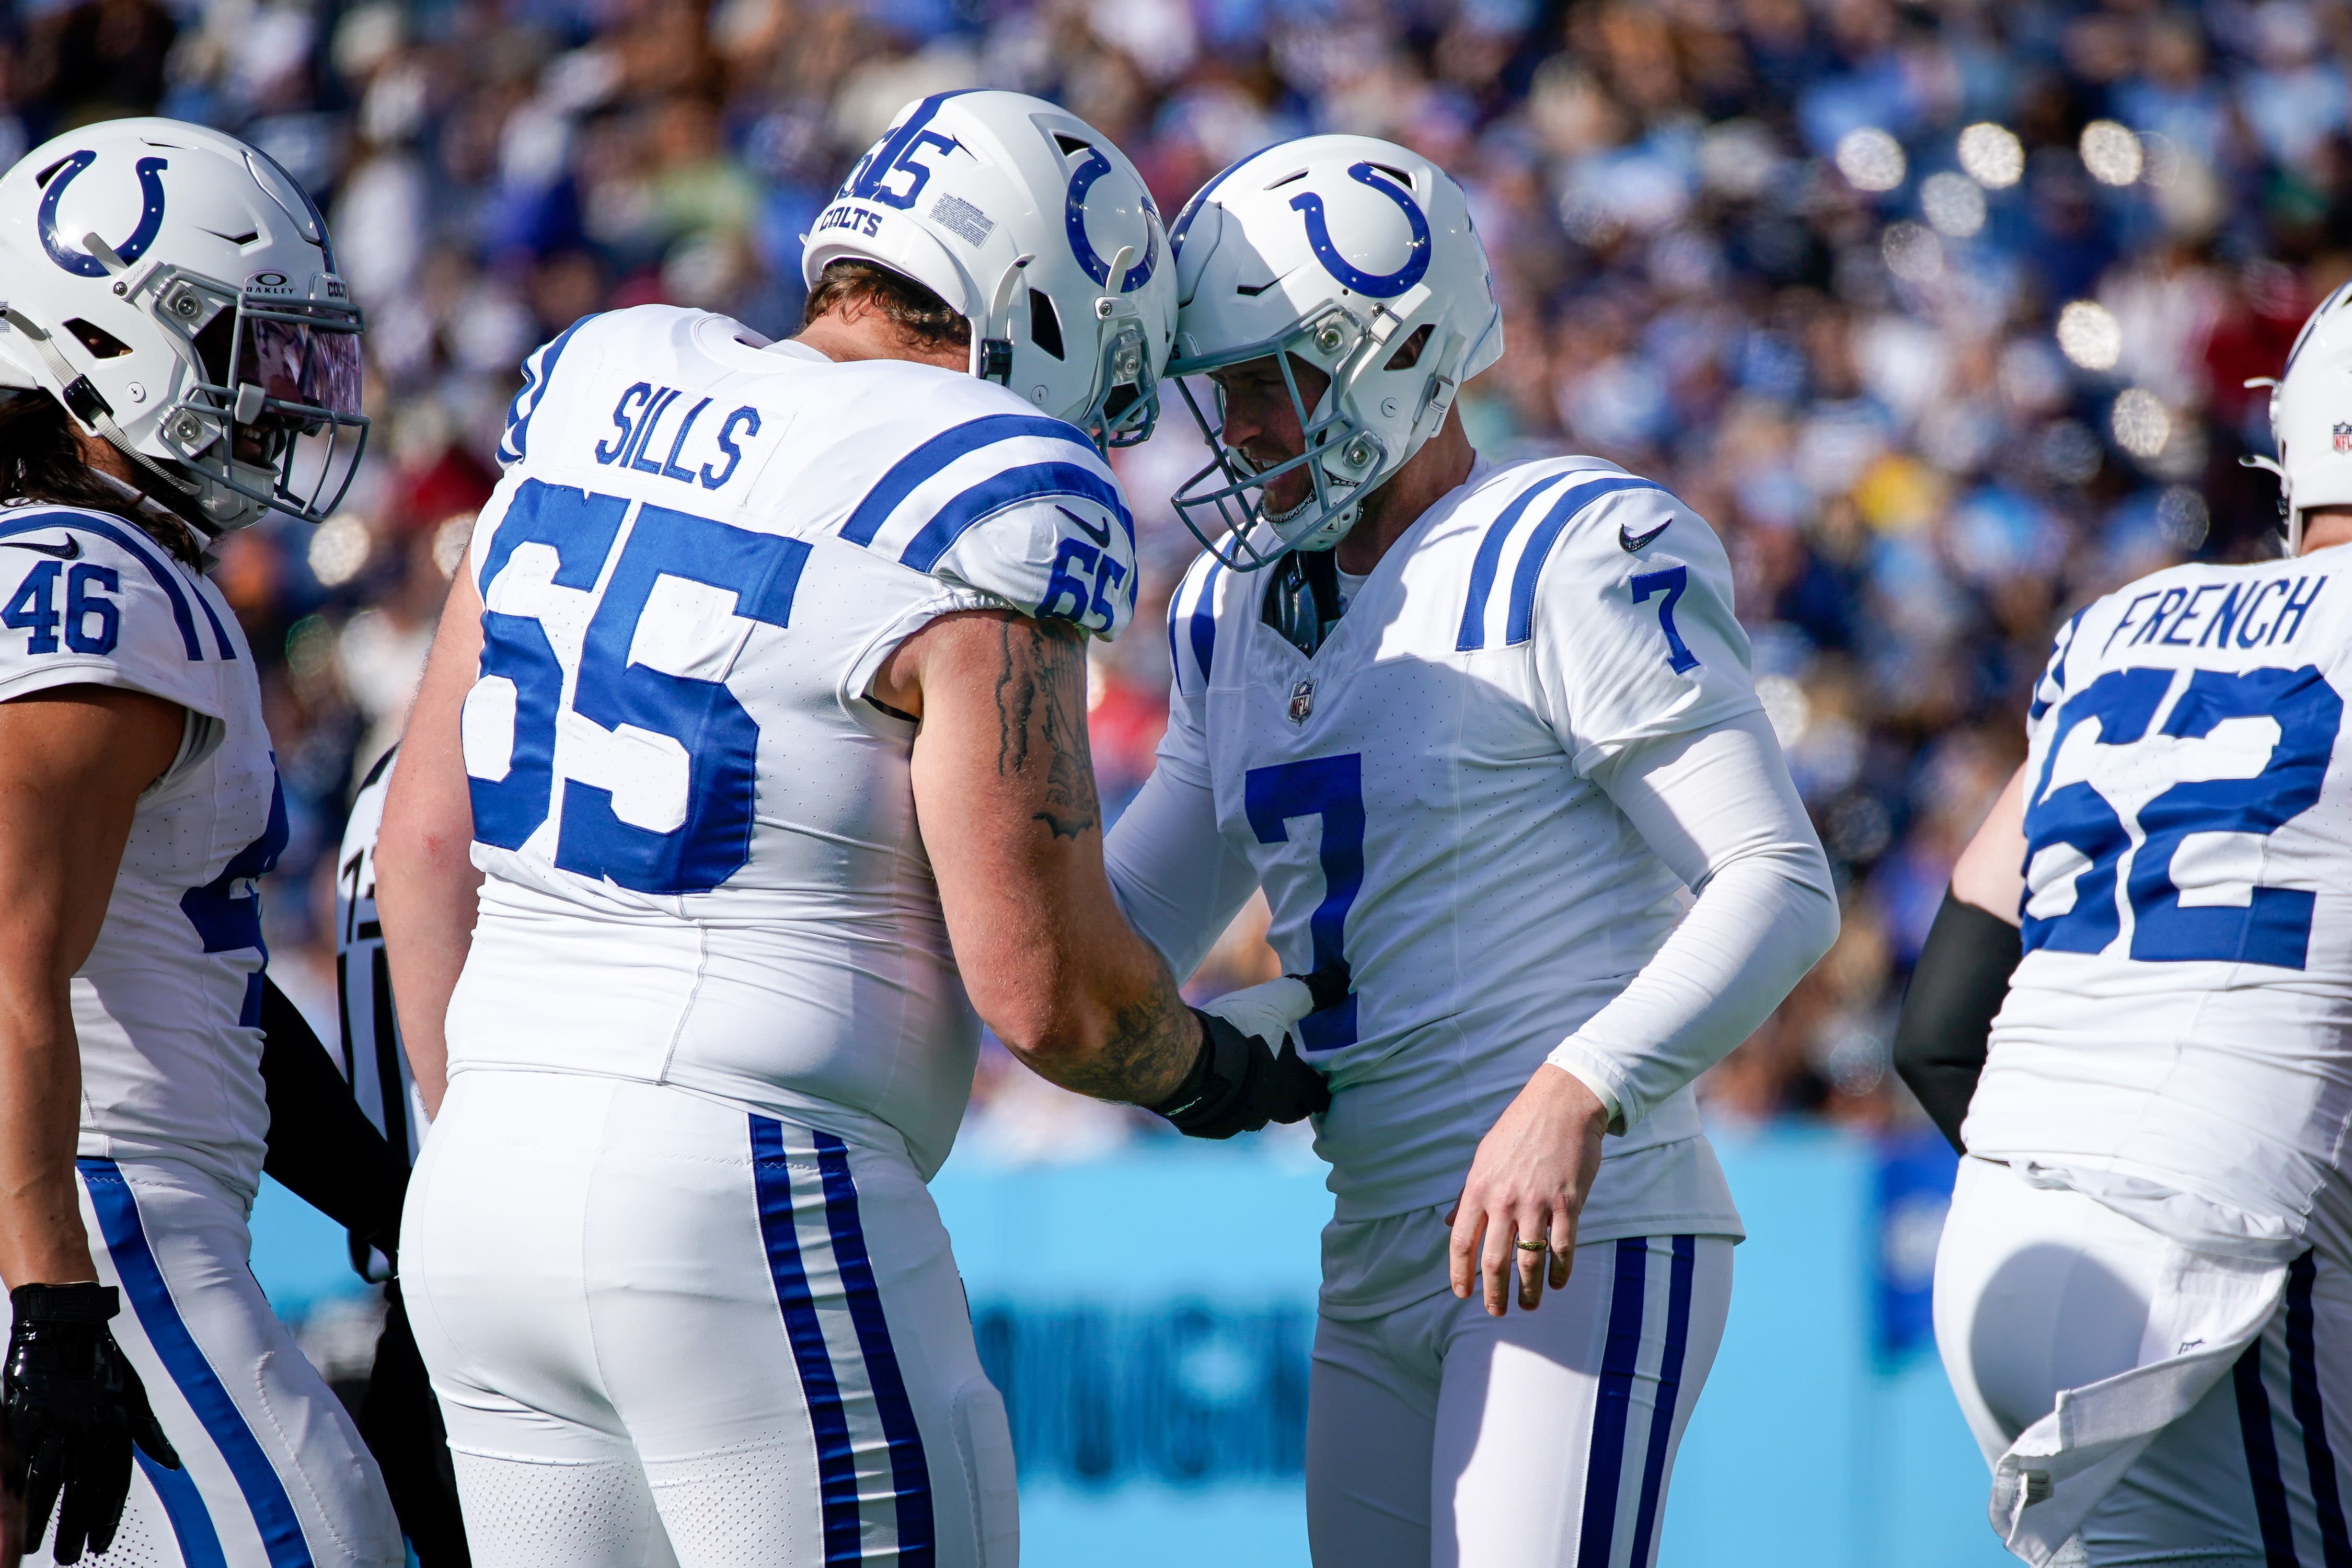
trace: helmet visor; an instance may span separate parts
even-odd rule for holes
[[[356,416],[361,413],[362,358],[359,332],[345,325],[326,326],[311,321],[289,319],[290,312],[247,316],[243,321],[236,382],[257,384],[276,412],[297,416],[297,423],[315,424],[298,417],[300,411],[316,410],[330,416]]]

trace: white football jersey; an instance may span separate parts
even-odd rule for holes
[[[2023,949],[1962,1134],[1972,1153],[2110,1170],[2267,1223],[2297,1223],[2332,1178],[2352,1116],[2352,760],[2337,745],[2352,677],[2352,552],[2340,548],[2249,566],[2187,565],[2155,574],[2091,605],[2063,629],[2030,709]]]
[[[502,447],[508,471],[478,523],[469,561],[486,605],[481,671],[461,721],[483,889],[480,924],[448,1017],[451,1072],[486,1064],[597,1073],[677,1084],[861,1136],[900,1137],[926,1176],[944,1159],[965,1105],[977,1041],[912,809],[908,768],[914,726],[864,700],[866,684],[893,647],[942,612],[1005,607],[1111,637],[1133,613],[1133,525],[1108,468],[1085,437],[997,384],[900,360],[837,363],[793,342],[770,345],[724,316],[677,308],[640,307],[583,321],[532,356]]]
[[[426,1121],[398,1031],[376,899],[376,847],[394,750],[378,759],[353,800],[337,858],[335,936],[341,1067],[361,1110],[394,1148],[413,1163]]]
[[[0,701],[78,683],[143,691],[184,707],[192,716],[175,764],[141,795],[100,936],[69,987],[83,1076],[79,1155],[112,1159],[169,1156],[248,1194],[257,1186],[268,1120],[259,1069],[263,945],[256,880],[273,867],[289,837],[250,649],[220,592],[135,525],[111,514],[37,504],[0,510]]]
[[[1561,1041],[1623,989],[1675,925],[1681,884],[1588,773],[1633,742],[1706,727],[1756,710],[1746,637],[1732,616],[1728,561],[1708,525],[1655,484],[1585,457],[1475,469],[1385,552],[1312,658],[1261,619],[1270,574],[1234,574],[1203,555],[1171,601],[1170,632],[1177,674],[1160,766],[1213,792],[1222,835],[1253,867],[1273,910],[1269,938],[1288,973],[1346,965],[1353,994],[1303,1022],[1303,1050],[1334,1091],[1318,1134],[1343,1223],[1400,1214],[1457,1195],[1478,1141]],[[1579,1236],[1587,1242],[1664,1229],[1738,1235],[1738,1221],[1686,1087],[1621,1137],[1612,1137]],[[1621,1182],[1610,1171],[1623,1155],[1674,1144],[1688,1158]]]

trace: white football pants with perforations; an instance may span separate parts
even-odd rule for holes
[[[1013,1568],[1017,1557],[1017,1508],[1005,1409],[981,1367],[948,1239],[925,1186],[905,1157],[667,1087],[578,1075],[474,1070],[457,1076],[416,1167],[404,1219],[403,1282],[414,1328],[446,1419],[476,1568],[702,1568],[828,1563]]]
[[[120,1289],[121,1310],[109,1327],[136,1372],[183,1468],[174,1471],[138,1454],[121,1524],[108,1552],[81,1560],[90,1568],[392,1568],[404,1561],[402,1535],[380,1473],[351,1419],[275,1314],[251,1272],[246,1199],[215,1179],[174,1160],[83,1158],[77,1163],[82,1218],[100,1281]],[[28,1563],[48,1563],[55,1536],[47,1533]],[[0,1295],[0,1325],[8,1322],[8,1302]]]

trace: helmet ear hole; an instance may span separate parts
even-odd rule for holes
[[[1040,350],[1058,361],[1065,359],[1065,345],[1057,310],[1051,297],[1034,288],[1029,292],[1030,336]]]
[[[63,326],[95,359],[105,360],[133,353],[129,345],[104,329],[81,318],[73,318],[64,321]]]
[[[1433,332],[1433,323],[1423,323],[1403,341],[1383,366],[1383,371],[1393,372],[1410,369],[1417,364]]]

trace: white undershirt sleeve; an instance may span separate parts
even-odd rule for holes
[[[1180,984],[1190,977],[1257,886],[1255,873],[1247,859],[1230,847],[1218,828],[1212,787],[1179,777],[1163,761],[1126,809],[1105,841],[1106,866],[1117,900],[1130,926],[1160,953]]]
[[[1548,1060],[1584,1082],[1611,1110],[1610,1131],[1622,1133],[1722,1058],[1757,1028],[1832,943],[1839,927],[1837,903],[1827,862],[1764,715],[1753,711],[1702,730],[1636,742],[1591,773],[1664,862],[1696,893],[1696,902],[1657,952],[1621,994],[1556,1048]]]

